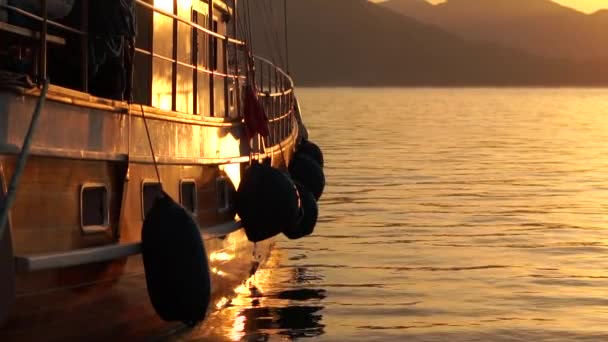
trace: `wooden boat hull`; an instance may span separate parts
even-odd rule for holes
[[[166,323],[157,316],[148,298],[141,254],[119,260],[57,270],[33,272],[18,277],[21,292],[44,278],[67,284],[48,291],[24,292],[18,295],[12,312],[0,330],[0,340],[5,341],[19,340],[63,340],[67,339],[112,340],[119,336],[125,339],[139,339],[162,335],[173,329],[185,327],[180,322]],[[242,229],[223,238],[212,238],[204,239],[212,271],[212,297],[211,310],[218,309],[233,295],[232,291],[251,275],[270,253],[273,241],[267,241],[254,245],[248,242]],[[98,278],[94,283],[75,283],[69,280],[81,278],[84,274]]]
[[[72,94],[68,97],[52,92],[41,117],[44,127],[35,138],[9,220],[10,233],[1,242],[12,246],[12,255],[0,256],[0,276],[8,280],[13,270],[1,265],[15,263],[15,304],[3,304],[2,299],[10,302],[12,290],[1,288],[0,303],[8,307],[8,316],[3,320],[0,316],[0,340],[63,340],[68,339],[107,340],[118,335],[126,339],[158,336],[182,324],[162,322],[149,302],[139,244],[145,208],[144,184],[157,182],[157,175],[149,153],[141,112],[121,104],[94,99],[78,98],[79,94]],[[236,288],[252,275],[268,256],[273,244],[272,240],[254,244],[248,241],[227,203],[231,202],[230,184],[237,188],[242,170],[248,166],[251,156],[269,162],[275,167],[285,169],[295,149],[299,126],[291,112],[273,121],[273,136],[265,141],[266,148],[243,146],[241,123],[174,117],[143,106],[147,114],[164,191],[179,202],[183,197],[181,186],[185,180],[195,185],[196,198],[194,211],[205,245],[212,278],[212,310],[225,304]],[[0,103],[6,111],[0,111],[0,195],[5,193],[13,172],[36,94],[15,95],[0,92]],[[87,184],[102,184],[107,190],[108,218],[104,225],[89,232],[83,228],[82,188]],[[188,144],[176,144],[177,137]],[[71,128],[62,127],[68,122]]]

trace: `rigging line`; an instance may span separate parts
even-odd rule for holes
[[[270,13],[272,20],[269,22],[272,24],[271,33],[273,33],[273,37],[275,46],[279,59],[280,65],[285,66],[286,62],[283,54],[283,50],[281,46],[281,39],[280,39],[278,23],[279,17],[278,12],[275,16],[274,8],[271,1],[270,6]]]
[[[247,82],[252,86],[257,89],[255,82],[255,62],[253,59],[253,67],[251,64],[253,56],[253,41],[251,21],[251,5],[250,0],[245,0],[247,1],[243,1],[244,14],[245,13],[243,25],[244,25],[244,33],[246,36],[247,43],[245,47],[245,57],[247,78]]]
[[[244,4],[244,0],[242,0],[235,5],[238,6],[237,13],[238,16],[236,17],[235,18],[237,25],[237,32],[235,32],[236,36],[235,38],[243,41],[247,41],[248,39],[245,33],[246,31],[245,29],[245,25],[244,21],[246,20],[246,10]]]
[[[255,48],[254,47],[252,16],[253,11],[252,8],[251,0],[246,0],[246,31],[248,42],[245,53],[246,53],[247,68],[248,82],[255,87],[255,60],[253,60],[253,66],[250,66],[251,59],[253,58]]]
[[[237,27],[236,38],[242,41],[247,41],[247,38],[245,34],[245,28],[244,28],[246,17],[246,12],[245,0],[240,0],[237,4],[238,7],[237,12],[237,16],[235,16],[235,19],[237,23]]]
[[[253,42],[254,44],[252,32],[251,17],[252,12],[251,5],[251,0],[247,0],[247,25],[247,29],[249,45],[249,49],[253,52]]]
[[[262,19],[261,32],[265,38],[265,42],[269,51],[270,57],[269,55],[271,61],[276,64],[276,60],[275,56],[276,52],[274,49],[274,46],[272,42],[272,36],[270,32],[269,26],[268,24],[269,18],[266,16],[267,10],[266,4],[265,0],[261,0],[263,1],[256,3],[262,8],[258,10]]]
[[[266,0],[262,0],[262,4],[263,8],[261,12],[264,17],[263,21],[265,25],[263,26],[266,40],[270,51],[271,59],[276,65],[276,61],[275,57],[277,57],[273,40],[272,29],[271,24],[274,19],[272,15],[272,11],[270,8],[270,4],[267,5]],[[273,0],[268,0],[271,1]]]
[[[284,0],[284,34],[285,54],[286,58],[285,63],[286,71],[288,75],[290,75],[289,54],[289,46],[288,41],[289,43],[288,34],[288,13],[287,0]]]
[[[236,12],[240,15],[237,19],[238,26],[240,31],[240,37],[244,41],[248,41],[248,38],[246,34],[246,30],[245,25],[246,27],[247,9],[246,0],[241,0],[238,5],[239,5],[239,10]]]
[[[140,106],[143,120],[146,132],[149,145],[152,156],[156,174],[161,191],[163,190],[163,188],[159,171],[158,166],[153,147],[151,138],[148,127],[144,109],[142,104]]]
[[[240,2],[241,6],[242,20],[238,20],[239,26],[243,39],[246,43],[245,49],[245,53],[248,54],[248,50],[252,50],[252,36],[251,32],[250,13],[250,8],[248,0],[244,0]]]
[[[269,44],[273,50],[273,52],[278,58],[278,62],[273,60],[273,64],[284,65],[285,62],[282,53],[282,49],[280,45],[279,33],[278,31],[277,22],[278,18],[275,14],[274,8],[272,4],[272,0],[269,0],[268,9],[269,14],[270,18],[267,22],[267,31],[270,38]]]

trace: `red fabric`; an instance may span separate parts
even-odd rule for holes
[[[268,119],[263,107],[259,100],[256,92],[254,88],[248,85],[245,90],[244,109],[244,120],[248,136],[251,138],[257,133],[266,138],[269,134]]]

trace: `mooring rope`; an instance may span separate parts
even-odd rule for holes
[[[153,160],[153,162],[159,185],[162,192],[162,184],[160,175],[157,162],[154,151],[151,138],[148,127],[144,109],[142,104],[140,106],[143,120],[146,132],[149,145]]]
[[[19,155],[15,169],[7,192],[7,196],[0,217],[0,238],[4,235],[7,224],[9,212],[15,200],[17,187],[20,179],[24,171],[29,154],[35,131],[39,122],[41,111],[47,96],[49,85],[49,81],[47,78],[44,82],[42,90],[35,109],[27,132],[23,142],[21,151]]]

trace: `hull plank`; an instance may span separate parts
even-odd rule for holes
[[[292,83],[288,76],[275,70],[274,77],[268,74],[258,93],[267,112],[270,137],[249,140],[244,137],[241,88],[245,83],[230,86],[224,76],[216,75],[211,98],[198,106],[215,107],[213,117],[183,113],[100,98],[75,90],[52,86],[41,114],[40,123],[10,217],[10,231],[0,239],[0,274],[10,288],[0,288],[0,341],[27,340],[112,340],[117,336],[131,340],[162,336],[176,328],[184,329],[182,323],[166,323],[159,319],[149,301],[141,255],[120,254],[111,258],[94,259],[94,263],[75,262],[34,270],[22,265],[29,260],[42,260],[50,255],[66,255],[73,260],[73,254],[96,247],[105,252],[109,246],[136,246],[140,242],[143,219],[143,183],[157,181],[142,114],[146,117],[164,191],[180,203],[182,181],[194,182],[195,216],[204,240],[212,281],[212,311],[221,308],[234,294],[234,290],[253,274],[269,255],[273,244],[272,240],[254,244],[248,241],[244,231],[234,225],[234,212],[221,201],[233,202],[231,190],[224,193],[223,180],[231,180],[236,189],[242,172],[253,157],[285,171],[294,152],[300,129],[294,115]],[[36,102],[41,92],[36,88],[14,92],[0,91],[0,175],[9,180]],[[103,186],[107,192],[107,219],[96,230],[82,229],[81,191],[85,184]],[[228,60],[223,51],[218,51],[220,59]],[[92,200],[93,208],[104,207]],[[11,272],[16,260],[18,268]]]
[[[51,158],[31,157],[27,163],[11,214],[13,241],[13,246],[16,254],[31,254],[62,251],[101,245],[114,242],[119,213],[119,201],[111,200],[109,210],[110,218],[107,230],[96,234],[84,235],[80,227],[80,189],[84,183],[102,183],[108,185],[110,199],[122,198],[118,192],[122,185],[117,176],[119,164],[96,161],[63,160]],[[10,179],[14,168],[16,156],[0,156],[0,162],[3,166],[6,178]]]
[[[178,323],[165,323],[158,318],[148,299],[141,255],[113,262],[68,268],[60,270],[34,272],[19,275],[19,293],[13,311],[0,330],[0,341],[25,340],[37,340],[43,336],[58,340],[70,339],[105,340],[118,336],[125,338],[141,338],[161,335],[170,329],[184,326]],[[205,243],[212,272],[212,311],[225,298],[232,296],[235,288],[251,275],[269,254],[273,243],[269,241],[254,245],[248,242],[243,231],[239,230],[222,239],[206,239]],[[51,290],[41,290],[37,283],[51,280],[58,286]],[[95,282],[86,282],[93,278]]]
[[[141,187],[144,181],[157,181],[153,164],[131,163],[127,173],[125,169],[126,163],[100,160],[78,160],[32,156],[28,162],[12,217],[13,244],[17,255],[67,251],[89,247],[140,242],[141,235],[142,215]],[[34,340],[46,335],[51,339],[92,339],[107,340],[116,336],[135,339],[162,335],[184,325],[162,322],[157,316],[148,298],[142,261],[140,255],[107,262],[31,272],[16,272],[16,301],[8,317],[0,327],[0,341]],[[161,164],[159,170],[165,191],[179,201],[180,180],[195,180],[198,212],[196,217],[205,242],[212,279],[212,311],[234,295],[234,290],[253,274],[270,253],[272,241],[253,244],[248,241],[243,230],[228,230],[224,236],[205,232],[209,228],[231,221],[233,212],[219,210],[217,177],[231,178],[237,187],[243,165],[173,165]],[[108,231],[88,236],[82,233],[79,214],[79,190],[82,183],[103,183],[108,185],[110,195],[111,225]],[[273,166],[284,169],[293,152],[294,140],[284,141],[283,149],[269,149],[270,161]],[[12,173],[15,157],[10,155],[0,156],[0,165],[8,178]]]

